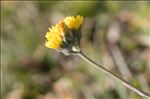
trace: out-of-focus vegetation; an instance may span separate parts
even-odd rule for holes
[[[126,1],[114,2],[109,1],[107,2],[100,2],[96,1],[92,2],[88,1],[51,1],[52,2],[45,1],[41,2],[33,1],[2,1],[1,4],[1,73],[2,80],[1,78],[1,95],[2,99],[141,99],[141,97],[126,88],[117,81],[92,67],[77,56],[65,56],[51,49],[49,49],[44,46],[45,40],[45,34],[48,30],[48,28],[55,24],[66,16],[73,15],[83,15],[85,19],[82,28],[82,32],[81,49],[90,57],[97,62],[103,64],[105,67],[126,79],[139,88],[146,92],[150,93],[150,21],[150,2],[135,2],[131,1],[125,2]]]

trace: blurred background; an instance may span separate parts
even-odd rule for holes
[[[49,30],[47,29],[67,16],[78,15],[84,16],[84,22],[82,26],[82,31],[81,48],[85,54],[98,63],[102,64],[106,68],[114,72],[130,82],[137,87],[150,94],[150,22],[150,2],[136,2],[130,1],[126,2],[122,1],[118,2],[113,1],[103,2],[96,1],[92,2],[88,1],[50,1],[52,2],[45,1],[41,2],[35,1],[2,1],[1,4],[1,72],[1,95],[2,99],[143,99],[140,96],[124,87],[121,83],[110,77],[102,72],[97,70],[93,67],[77,56],[65,56],[61,53],[56,52],[55,50],[49,49],[44,46],[45,40],[45,33]]]

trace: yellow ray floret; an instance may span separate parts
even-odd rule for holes
[[[62,37],[64,34],[63,22],[61,20],[61,22],[54,26],[50,29],[49,28],[49,32],[47,32],[45,36],[47,40],[45,44],[46,47],[56,49],[60,48],[60,46],[62,42]]]
[[[77,17],[71,16],[69,16],[67,17],[63,20],[61,21],[50,29],[49,28],[49,32],[47,32],[45,36],[47,40],[46,41],[45,46],[49,48],[55,49],[59,49],[61,47],[62,41],[62,37],[63,37],[65,33],[64,34],[65,29],[64,31],[64,25],[65,23],[69,30],[70,29],[78,29],[82,23],[83,21],[83,16],[75,16]]]
[[[64,19],[65,24],[70,28],[73,29],[78,29],[83,22],[83,16],[81,16],[77,15],[79,16],[74,17],[76,16],[69,16]]]

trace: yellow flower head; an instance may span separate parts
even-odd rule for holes
[[[54,26],[51,26],[53,27],[48,30],[50,31],[46,33],[45,38],[46,36],[46,41],[45,46],[49,48],[56,49],[62,49],[68,47],[72,47],[72,45],[78,41],[79,41],[80,35],[81,33],[79,32],[81,24],[83,23],[83,16],[69,16],[67,17],[59,22],[59,23]],[[79,36],[78,38],[76,37]]]
[[[47,40],[45,44],[45,46],[49,48],[58,49],[60,46],[62,42],[62,37],[64,34],[63,22],[61,22],[59,23],[51,28],[51,30],[49,27],[49,32],[47,32],[45,36]]]
[[[65,18],[64,21],[67,26],[72,29],[78,29],[83,22],[83,16],[75,16],[77,17],[71,16],[69,16]]]

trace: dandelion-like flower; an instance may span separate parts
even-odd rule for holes
[[[64,53],[66,55],[74,54],[74,53],[78,55],[99,70],[100,70],[112,77],[119,81],[125,86],[133,91],[146,98],[150,99],[150,95],[138,89],[132,85],[127,81],[123,79],[119,76],[108,70],[104,67],[103,66],[96,63],[85,55],[80,50],[79,46],[81,37],[81,26],[83,22],[83,16],[69,16],[67,17],[59,22],[59,23],[54,26],[51,26],[53,27],[49,29],[49,33],[48,31],[45,36],[47,40],[46,41],[45,46],[49,48],[55,49],[59,51]]]
[[[45,36],[47,40],[46,41],[45,46],[49,48],[55,49],[62,52],[67,55],[79,52],[80,51],[79,47],[81,36],[81,26],[83,22],[83,16],[69,16],[67,17],[59,22],[59,23],[54,26],[51,27],[53,28],[49,28],[49,32],[47,32]]]

